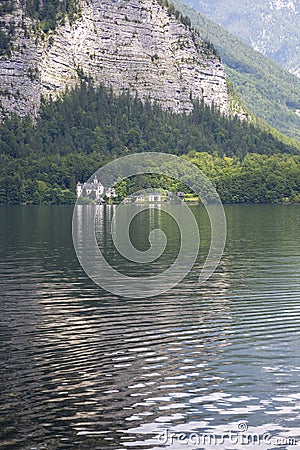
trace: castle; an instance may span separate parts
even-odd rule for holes
[[[114,188],[109,188],[105,193],[105,189],[103,184],[98,180],[96,176],[95,176],[92,182],[88,183],[82,183],[78,182],[76,188],[76,190],[77,198],[82,197],[88,197],[100,202],[104,202],[104,196],[108,198],[117,197],[117,196],[116,192]]]

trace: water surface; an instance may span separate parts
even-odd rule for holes
[[[157,449],[165,447],[175,449],[246,448],[241,444],[197,445],[187,440],[194,433],[222,434],[230,432],[268,433],[273,440],[247,448],[300,448],[300,395],[299,391],[300,357],[299,335],[300,327],[300,206],[227,206],[226,211],[228,223],[228,237],[225,254],[217,271],[203,287],[197,284],[197,273],[209,244],[209,228],[203,208],[194,207],[194,212],[202,228],[202,254],[194,270],[179,286],[156,298],[134,300],[118,298],[100,289],[83,272],[73,251],[71,231],[72,207],[0,207],[0,240],[1,370],[0,374],[1,396],[0,411],[1,449]],[[113,208],[103,207],[103,231],[101,244],[113,264],[132,274],[143,274],[164,268],[175,254],[179,235],[175,223],[157,213],[140,215],[133,227],[132,235],[138,248],[147,249],[148,225],[162,225],[168,233],[170,251],[152,267],[122,266],[122,262],[113,251],[107,233]],[[165,443],[164,436],[173,432],[175,437]],[[186,437],[185,446],[178,439],[181,432]]]

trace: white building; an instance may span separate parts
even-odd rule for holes
[[[142,193],[138,194],[135,196],[135,201],[138,202],[144,202],[145,200],[145,195]]]
[[[152,192],[154,193],[150,192],[152,193],[148,193],[148,201],[151,202],[161,202],[162,200],[162,196],[160,192]]]
[[[98,180],[96,176],[95,175],[93,182],[91,183],[84,183],[84,184],[79,182],[77,183],[76,190],[77,198],[81,197],[89,197],[94,196],[96,200],[100,200],[102,197],[104,193],[104,187],[100,181]]]

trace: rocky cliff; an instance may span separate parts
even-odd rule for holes
[[[29,113],[35,116],[40,106],[41,96],[54,98],[83,79],[90,78],[96,85],[102,83],[113,88],[116,93],[127,90],[143,99],[149,98],[166,108],[178,112],[189,112],[192,107],[191,98],[203,99],[208,105],[215,104],[222,112],[227,113],[227,92],[225,74],[219,58],[212,49],[164,6],[155,0],[91,0],[82,2],[79,17],[71,24],[66,16],[53,30],[46,33],[39,30],[37,22],[26,15],[20,0],[13,0],[13,10],[2,13],[2,30],[8,31],[13,26],[11,51],[0,55],[0,67],[1,103],[4,110],[23,116]]]

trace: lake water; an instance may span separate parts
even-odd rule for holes
[[[184,281],[170,291],[154,298],[142,299],[122,299],[99,288],[86,276],[78,262],[73,248],[71,231],[72,207],[0,207],[0,246],[1,364],[0,380],[1,390],[0,417],[1,449],[206,449],[300,449],[300,206],[227,206],[228,235],[225,253],[217,271],[205,285],[198,285],[197,277],[209,239],[209,226],[203,207],[192,207],[201,227],[202,251],[194,269]],[[131,231],[136,246],[141,249],[147,248],[149,225],[163,224],[169,239],[169,250],[151,271],[163,268],[174,256],[179,234],[175,224],[158,211],[139,215]],[[102,245],[113,264],[122,266],[106,235],[114,207],[102,207],[103,224]],[[129,264],[123,271],[145,274],[150,267],[137,268]]]

